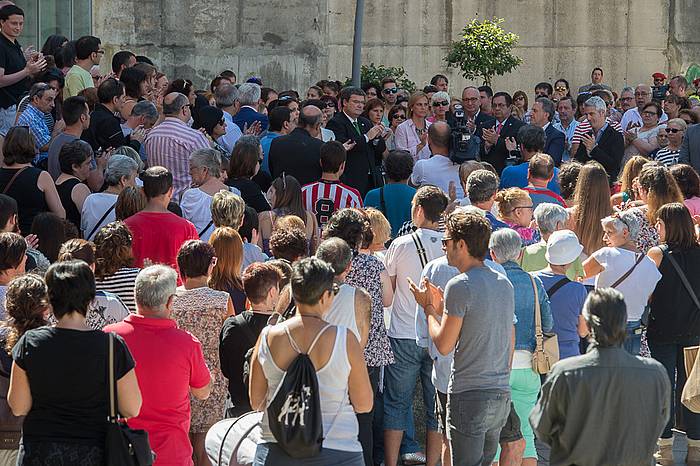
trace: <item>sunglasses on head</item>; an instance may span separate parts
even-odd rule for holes
[[[432,105],[433,107],[444,106],[448,106],[449,104],[449,102],[445,101],[440,101],[438,102],[433,102]]]
[[[398,92],[398,88],[396,87],[392,87],[394,88],[387,88],[382,90],[382,93],[387,94],[395,94]]]

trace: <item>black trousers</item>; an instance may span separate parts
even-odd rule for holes
[[[373,457],[373,429],[374,408],[368,413],[356,414],[359,428],[358,439],[362,447],[365,466],[374,466]],[[380,370],[380,367],[368,367],[368,373],[374,396],[375,397],[378,390]]]

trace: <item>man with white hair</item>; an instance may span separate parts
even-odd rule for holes
[[[552,203],[542,203],[536,207],[533,214],[535,222],[542,238],[540,242],[528,246],[524,249],[520,262],[521,267],[528,272],[533,272],[541,270],[547,267],[548,263],[545,257],[548,239],[555,232],[566,228],[569,217],[567,210],[562,206]],[[584,275],[582,261],[577,257],[566,270],[566,275],[570,280],[575,281]]]
[[[598,161],[605,169],[611,181],[616,180],[619,172],[624,149],[624,137],[610,125],[606,120],[607,107],[604,100],[599,97],[592,97],[584,103],[584,113],[592,128],[590,132],[582,136],[582,141],[575,154],[575,159],[582,163],[592,160]]]
[[[171,268],[163,265],[154,265],[144,269],[138,274],[135,283],[136,314],[131,314],[121,322],[104,328],[104,332],[114,332],[124,339],[134,359],[138,361],[136,372],[143,401],[139,415],[129,420],[130,427],[147,430],[151,446],[162,464],[187,464],[193,453],[188,434],[190,423],[190,393],[197,399],[204,400],[209,396],[211,389],[211,377],[203,356],[201,343],[188,332],[178,329],[177,324],[171,317],[172,305],[177,286],[177,272]]]
[[[222,84],[216,87],[215,94],[216,107],[222,110],[226,126],[226,133],[217,139],[217,142],[230,153],[238,140],[243,134],[238,125],[234,123],[233,118],[240,111],[241,105],[239,99],[239,92],[237,88],[230,84]]]
[[[238,89],[238,100],[240,104],[240,110],[233,116],[233,122],[244,132],[258,121],[263,132],[267,130],[269,121],[267,115],[258,112],[256,107],[261,97],[261,87],[257,84],[248,82],[240,85]]]

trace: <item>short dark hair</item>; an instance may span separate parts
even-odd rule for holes
[[[167,193],[173,187],[173,176],[171,172],[165,168],[160,166],[153,166],[155,167],[150,167],[140,174],[140,178],[143,183],[143,191],[147,199],[152,199]]]
[[[256,170],[260,154],[260,144],[258,140],[255,136],[242,136],[236,143],[233,148],[230,159],[228,175],[231,178],[251,178],[256,175]]]
[[[485,169],[478,169],[471,173],[467,178],[467,183],[466,181],[468,196],[472,203],[476,203],[487,202],[495,195],[498,190],[499,184],[498,176],[489,170]]]
[[[64,243],[59,250],[57,261],[81,260],[90,265],[96,264],[96,248],[93,242],[77,238],[73,238]]]
[[[45,276],[49,298],[54,316],[58,319],[74,311],[84,316],[88,313],[88,305],[94,300],[96,293],[96,288],[94,275],[88,264],[81,260],[73,260],[54,263],[49,268]]]
[[[25,256],[27,249],[27,244],[25,239],[17,233],[4,232],[0,234],[0,271],[3,271],[18,267]]]
[[[112,102],[114,98],[117,98],[123,95],[125,91],[124,85],[119,81],[113,78],[109,78],[100,84],[97,90],[97,95],[99,102],[103,104]]]
[[[539,82],[535,87],[535,91],[539,89],[546,89],[548,95],[552,95],[553,93],[553,89],[552,85],[548,82]]]
[[[700,178],[698,174],[692,166],[685,164],[677,164],[670,167],[670,172],[675,179],[685,199],[689,199],[693,197],[700,197]],[[0,225],[4,225],[1,220],[0,221]]]
[[[540,97],[536,99],[536,102],[539,102],[542,106],[543,111],[548,114],[548,121],[551,122],[554,117],[556,112],[554,102],[548,98],[544,97]]]
[[[269,113],[269,130],[272,131],[278,132],[282,130],[285,122],[290,122],[291,118],[291,112],[289,108],[284,106],[279,106],[272,109]]]
[[[483,85],[478,87],[478,91],[486,93],[486,95],[490,98],[494,97],[494,93],[491,87],[487,85]]]
[[[305,232],[296,228],[286,229],[278,228],[273,231],[270,237],[269,242],[270,251],[275,258],[288,260],[291,263],[308,254],[308,243]]]
[[[323,144],[320,149],[320,162],[323,173],[337,173],[342,165],[346,160],[346,151],[343,145],[337,141],[330,141]]]
[[[126,65],[130,61],[131,57],[135,58],[135,54],[130,51],[126,50],[122,50],[115,53],[112,58],[112,65],[111,63],[112,70],[115,74],[118,73],[122,66]]]
[[[323,261],[315,257],[309,257],[297,262],[292,266],[291,285],[292,294],[295,302],[308,305],[314,305],[318,303],[325,292],[333,289],[335,275],[330,265]]]
[[[545,145],[545,137],[543,128],[529,124],[528,125],[524,125],[518,130],[517,139],[524,148],[530,152],[543,152]]]
[[[448,78],[445,75],[441,74],[437,74],[431,78],[430,83],[432,85],[437,86],[438,82],[442,79],[446,81],[445,82],[449,84]]]
[[[576,110],[576,103],[573,97],[569,95],[568,95],[560,98],[556,105],[558,109],[558,105],[562,102],[567,101],[567,100],[571,102],[572,109]]]
[[[597,288],[590,292],[585,300],[582,313],[591,334],[592,345],[600,347],[617,347],[622,346],[626,338],[627,309],[623,294],[612,288]]]
[[[242,280],[245,293],[250,302],[254,304],[261,303],[267,297],[269,290],[278,285],[282,279],[283,273],[278,267],[272,264],[268,263],[255,262],[248,266],[243,273]]]
[[[243,214],[243,222],[238,231],[240,236],[248,242],[252,242],[252,229],[259,230],[259,218],[256,210],[250,206],[245,206]]]
[[[268,87],[262,87],[261,90],[261,99],[263,103],[267,101],[269,97],[269,95],[273,93],[277,94],[276,90],[272,88]]]
[[[37,152],[36,150],[35,139],[29,128],[21,126],[16,126],[9,129],[5,137],[2,149],[5,164],[9,165],[17,163],[29,163],[33,161]]]
[[[93,152],[91,147],[87,142],[77,139],[63,145],[59,153],[59,163],[61,172],[69,175],[73,175],[73,165],[80,165],[93,156]]]
[[[76,41],[75,45],[76,55],[77,59],[82,60],[89,58],[91,54],[97,52],[99,49],[101,42],[99,38],[92,36],[82,36]]]
[[[661,108],[660,104],[657,103],[652,101],[644,105],[642,111],[646,111],[648,107],[654,106],[653,107],[655,108],[655,112],[658,118],[661,118],[663,112]]]
[[[482,260],[486,257],[491,233],[491,226],[488,220],[484,216],[474,213],[467,212],[458,209],[446,217],[446,234],[455,242],[460,241],[464,241],[468,249],[469,255],[477,259]]]
[[[323,231],[322,236],[324,240],[333,237],[343,238],[352,250],[358,250],[364,239],[366,229],[370,228],[368,220],[356,209],[345,208],[340,209],[333,213],[326,225]]]
[[[147,80],[147,75],[143,70],[133,67],[130,68],[126,68],[121,74],[119,80],[124,85],[125,91],[127,96],[137,99],[141,97],[141,88],[140,84]]]
[[[364,97],[367,95],[361,88],[350,86],[346,87],[342,88],[340,92],[339,99],[341,106],[342,106],[344,102],[348,100],[354,95],[358,95]]]
[[[384,85],[390,83],[397,84],[395,78],[391,77],[386,77],[381,80],[380,85],[383,88]]]
[[[144,63],[149,65],[154,66],[154,64],[152,60],[146,56],[140,55],[136,55],[136,59],[137,63]]]
[[[437,222],[439,221],[449,202],[449,201],[445,193],[439,188],[435,186],[427,185],[418,189],[413,199],[413,203],[422,208],[425,216],[430,222]]]
[[[438,92],[438,88],[434,85],[427,85],[423,88],[422,92],[426,94],[429,93],[434,93]]]
[[[18,208],[17,201],[13,198],[5,194],[0,194],[0,229],[4,228],[12,217],[18,213]]]
[[[492,100],[498,97],[502,97],[506,100],[506,104],[509,108],[512,104],[513,100],[510,94],[506,92],[500,91],[493,94],[492,99]]]
[[[548,180],[553,176],[554,168],[554,161],[550,155],[543,153],[535,153],[528,163],[528,173],[531,178],[542,180]]]
[[[188,240],[182,244],[177,253],[177,264],[182,278],[192,278],[206,276],[215,254],[215,250],[213,246],[201,240]]]
[[[450,126],[445,123],[441,124],[437,122],[428,128],[428,135],[432,143],[442,148],[449,149],[451,137],[451,131]]]
[[[400,150],[391,150],[385,159],[384,165],[387,178],[393,181],[403,181],[407,179],[411,176],[413,170],[414,162],[413,158],[408,151]]]
[[[353,258],[353,252],[347,243],[342,238],[334,237],[332,238],[328,238],[319,245],[316,251],[316,257],[328,263],[333,269],[336,276],[338,276],[347,270],[351,263]]]
[[[63,118],[66,125],[70,126],[75,124],[79,121],[81,116],[89,112],[85,98],[80,96],[73,96],[64,100],[61,109]]]
[[[598,67],[594,67],[592,70],[591,75],[595,70],[600,71],[601,74],[604,74],[602,68]]]
[[[5,7],[0,8],[0,20],[8,20],[11,15],[17,15],[24,16],[24,11],[18,6],[13,4],[9,4],[4,6]]]

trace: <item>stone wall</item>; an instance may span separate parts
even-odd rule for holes
[[[504,27],[521,36],[516,52],[524,61],[514,74],[494,78],[494,88],[513,91],[523,86],[530,94],[536,82],[565,77],[574,88],[587,83],[591,67],[600,66],[605,70],[605,81],[618,89],[624,85],[650,81],[650,74],[656,71],[675,73],[700,60],[699,39],[696,32],[700,26],[700,15],[694,7],[694,0],[513,0],[387,0],[366,2],[362,61],[404,66],[419,87],[425,84],[435,72],[446,72],[443,60],[449,41],[457,39],[464,25],[475,15],[484,18],[496,16],[505,18]],[[124,47],[151,57],[171,76],[188,77],[203,85],[224,68],[234,69],[240,77],[261,76],[265,83],[277,88],[293,87],[301,91],[321,77],[331,77],[342,80],[351,74],[352,43],[355,2],[344,0],[287,0],[280,2],[257,0],[115,0],[96,0],[94,7],[94,33],[103,40],[109,53]],[[468,83],[453,70],[448,70],[454,90]],[[270,7],[271,2],[284,6]]]

